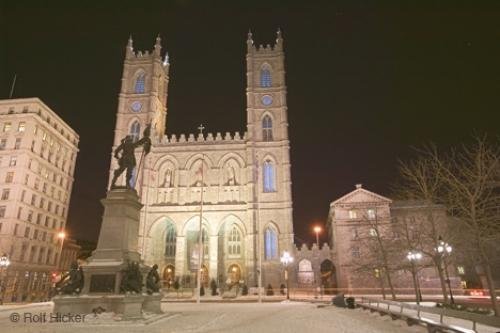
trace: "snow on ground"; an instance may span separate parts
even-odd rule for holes
[[[0,312],[0,332],[68,332],[75,333],[92,331],[96,333],[105,332],[146,332],[151,333],[162,332],[182,333],[215,332],[260,333],[289,332],[320,333],[324,332],[353,333],[381,333],[406,332],[415,333],[426,332],[424,328],[417,326],[409,327],[402,321],[393,321],[387,316],[383,317],[360,310],[341,309],[330,306],[319,308],[315,304],[296,302],[284,303],[204,303],[200,304],[186,303],[163,303],[162,307],[167,314],[155,320],[149,319],[148,323],[115,321],[111,314],[104,314],[97,318],[90,317],[83,323],[62,324],[56,323],[23,323],[23,312],[40,313],[51,313],[51,304],[34,305],[30,308],[16,309]],[[13,323],[10,318],[14,312],[19,313],[21,317],[19,322]]]

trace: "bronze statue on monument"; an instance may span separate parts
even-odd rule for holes
[[[122,140],[120,145],[115,149],[114,156],[118,161],[119,168],[115,170],[111,185],[111,189],[118,188],[123,188],[120,186],[116,186],[116,182],[119,176],[126,170],[126,181],[125,188],[134,189],[136,185],[131,183],[133,172],[136,166],[135,149],[140,146],[143,146],[143,150],[136,175],[137,175],[142,163],[143,157],[149,153],[151,148],[151,141],[150,137],[151,131],[151,124],[148,124],[143,132],[143,138],[134,142],[134,136],[128,135]]]

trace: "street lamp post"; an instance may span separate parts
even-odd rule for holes
[[[422,259],[422,254],[419,252],[414,251],[410,251],[407,255],[407,259],[410,261],[413,281],[416,293],[416,302],[418,305],[422,301],[422,297],[421,292],[418,281],[418,275],[415,263],[421,259]]]
[[[281,263],[284,265],[285,269],[285,281],[287,288],[287,292],[286,297],[288,301],[290,299],[289,294],[289,289],[290,291],[289,284],[288,267],[290,263],[292,263],[294,259],[289,253],[288,251],[284,251],[282,256],[280,259]]]
[[[59,256],[57,264],[57,269],[59,272],[59,269],[62,276],[62,271],[63,271],[61,266],[62,254],[64,241],[66,237],[66,233],[64,231],[60,231],[57,235],[60,241],[60,247]]]
[[[0,285],[1,291],[1,297],[0,304],[3,305],[5,294],[6,287],[5,284],[6,277],[5,279],[4,273],[7,269],[10,264],[10,261],[5,253],[0,257],[0,268],[2,272],[2,277]]]
[[[440,256],[444,267],[446,278],[446,280],[445,280],[447,284],[449,289],[450,297],[451,304],[455,304],[451,286],[446,259],[446,255],[450,255],[452,251],[452,246],[447,243],[444,242],[441,236],[440,235],[438,239],[439,243],[436,250]]]
[[[314,229],[313,229],[316,235],[316,241],[318,249],[318,251],[320,246],[319,241],[319,234],[322,230],[323,229],[319,226],[315,226]]]

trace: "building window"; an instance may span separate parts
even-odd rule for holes
[[[14,149],[19,149],[21,145],[21,138],[16,138]]]
[[[25,124],[26,126],[25,122],[20,122],[18,126],[18,132],[24,132],[25,130]]]
[[[275,169],[273,164],[270,160],[266,160],[264,163],[263,168],[263,180],[264,192],[274,192],[276,191],[275,182]]]
[[[228,253],[230,256],[237,257],[241,256],[241,235],[237,227],[233,226],[229,234],[228,241]]]
[[[375,237],[377,237],[378,233],[376,229],[374,228],[370,228],[369,232],[370,236]]]
[[[11,156],[9,163],[9,166],[16,166],[17,160],[17,156]]]
[[[129,133],[132,138],[134,142],[138,140],[139,140],[140,134],[140,124],[138,121],[134,121],[130,128],[130,133]]]
[[[32,222],[33,215],[33,211],[31,209],[28,213],[27,220],[30,222]]]
[[[175,227],[172,223],[168,223],[166,229],[166,236],[165,241],[166,239],[165,252],[165,256],[168,257],[175,257],[176,247],[176,234]]]
[[[26,227],[25,230],[24,236],[25,238],[29,238],[30,232],[30,227]]]
[[[263,137],[263,141],[272,141],[273,139],[272,124],[272,120],[270,116],[266,115],[263,119],[262,121]]]
[[[271,87],[272,83],[271,74],[270,70],[266,68],[263,68],[260,73],[260,83],[261,87],[268,88],[266,87]]]
[[[356,258],[359,258],[360,256],[360,251],[359,247],[355,246],[353,247],[352,248],[352,256]]]
[[[368,219],[374,219],[376,218],[375,209],[368,209],[367,211],[367,215]]]
[[[145,74],[143,73],[137,77],[135,84],[135,88],[134,90],[136,94],[141,94],[145,92]]]
[[[18,231],[19,227],[19,224],[16,223],[14,228],[13,235],[16,236],[17,236]]]
[[[8,200],[9,198],[10,193],[10,189],[3,189],[1,197],[1,200]]]
[[[5,216],[6,210],[6,206],[0,206],[0,218],[4,218]]]
[[[36,202],[36,195],[34,194],[32,194],[31,201],[31,205],[34,206],[35,206]]]
[[[11,127],[11,123],[10,122],[6,122],[8,123],[5,123],[3,128],[3,132],[7,132],[10,131]]]
[[[457,271],[459,275],[465,275],[465,270],[464,266],[457,266]]]
[[[355,219],[357,218],[357,214],[356,211],[352,210],[349,210],[348,215],[349,213],[349,218],[351,219]]]
[[[269,226],[265,231],[264,235],[265,239],[264,238],[265,248],[265,257],[267,260],[274,259],[278,258],[278,243],[277,232]]]
[[[7,140],[5,139],[1,139],[0,142],[0,150],[4,150],[6,146]]]
[[[353,228],[352,231],[352,240],[357,240],[359,237],[358,230],[357,228]]]
[[[5,182],[8,183],[12,183],[13,181],[14,176],[14,172],[7,172]]]

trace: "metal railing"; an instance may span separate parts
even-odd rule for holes
[[[422,318],[422,313],[431,314],[439,317],[439,322],[443,325],[445,317],[453,318],[465,321],[471,323],[472,330],[477,331],[477,324],[499,328],[500,328],[500,317],[479,314],[466,311],[460,311],[451,309],[426,306],[393,301],[369,298],[367,297],[361,297],[357,303],[366,304],[371,307],[384,312],[390,313],[396,316],[410,315],[409,311],[416,312],[416,318]]]

